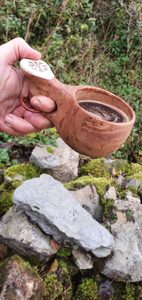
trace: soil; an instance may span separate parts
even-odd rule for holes
[[[97,115],[103,119],[110,122],[121,123],[126,122],[126,120],[124,116],[119,113],[119,112],[112,108],[104,104],[99,103],[94,101],[94,102],[85,101],[83,102],[79,102],[79,105],[84,109],[88,111]]]

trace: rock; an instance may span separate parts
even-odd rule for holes
[[[70,193],[71,193],[75,196],[76,200],[80,203],[82,207],[88,211],[97,221],[101,221],[102,219],[102,208],[99,203],[99,196],[94,185],[88,185],[83,188],[75,191],[71,191]]]
[[[53,153],[49,153],[47,149],[47,146],[37,146],[33,151],[29,160],[37,165],[42,169],[48,169],[48,170],[53,177],[60,181],[65,182],[72,180],[74,180],[78,175],[79,154],[73,150],[66,144],[64,142],[61,138],[57,139],[57,148],[53,147]]]
[[[127,191],[126,194],[125,198],[126,196],[126,200],[128,200],[130,202],[138,201],[139,205],[140,203],[140,198],[136,197],[134,197],[131,191]]]
[[[84,251],[83,251],[80,249],[73,249],[72,252],[72,254],[75,260],[75,262],[79,269],[82,270],[92,269],[93,267],[93,257],[89,254]]]
[[[116,185],[121,187],[121,189],[125,188],[125,181],[126,181],[125,177],[121,174],[119,176],[114,178]]]
[[[136,189],[137,190],[142,184],[142,179],[137,179],[133,178],[135,179],[127,179],[125,184],[125,188],[128,189],[130,187],[132,187]]]
[[[112,185],[107,191],[104,196],[105,199],[113,199],[115,201],[117,198],[116,191],[114,187]]]
[[[0,241],[4,242],[6,244],[20,255],[29,256],[35,259],[36,260],[43,260],[47,261],[59,250],[54,247],[52,247],[52,244],[49,237],[44,235],[42,231],[35,225],[34,225],[29,221],[27,217],[23,212],[19,210],[14,207],[13,207],[8,210],[8,211],[3,217],[1,221],[0,222]]]
[[[30,216],[38,225],[42,230],[48,234],[52,234],[57,243],[59,239],[65,242],[67,241],[73,244],[75,243],[83,248],[87,251],[91,251],[95,255],[99,257],[105,257],[109,255],[113,247],[113,238],[109,231],[92,218],[92,216],[84,209],[80,205],[71,194],[62,184],[45,173],[38,178],[25,181],[22,185],[15,190],[14,195],[14,203],[24,210],[26,214]]]
[[[3,300],[13,300],[11,299],[18,300],[39,300],[43,299],[44,293],[44,286],[42,280],[39,276],[37,272],[31,268],[29,264],[23,261],[20,257],[16,256],[13,256],[0,265],[0,299]]]
[[[142,271],[141,273],[142,265],[142,241],[141,237],[142,229],[142,207],[140,203],[140,199],[136,198],[129,198],[129,200],[116,200],[115,204],[117,217],[117,222],[111,225],[111,232],[114,237],[115,241],[115,245],[113,251],[113,256],[109,257],[102,271],[103,274],[116,280],[135,282],[142,281]]]
[[[141,236],[141,232],[139,226],[130,222],[126,223],[116,224],[112,226],[111,227],[112,233],[115,238],[115,247],[113,255],[107,262],[104,269],[102,273],[107,276],[113,278],[114,280],[118,280],[134,282],[141,281],[142,279],[141,268],[142,270],[142,247],[140,244]]]

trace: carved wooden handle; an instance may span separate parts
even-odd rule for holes
[[[48,115],[49,120],[55,124],[58,120],[58,115],[64,113],[65,113],[67,108],[70,109],[70,107],[74,104],[75,100],[75,94],[78,87],[75,87],[61,83],[60,81],[56,79],[48,64],[47,65],[44,61],[38,60],[38,61],[27,59],[22,59],[20,63],[20,67],[24,72],[29,81],[29,85],[30,93],[29,91],[30,98],[37,95],[43,95],[50,98],[55,101],[57,107],[56,114],[54,113],[56,112],[51,113],[47,113]],[[28,98],[23,98],[21,95],[21,102],[24,107],[29,110],[35,112],[39,112],[33,108],[30,104],[30,99]]]
[[[60,102],[64,101],[68,101],[70,98],[74,98],[73,93],[74,88],[68,85],[66,85],[62,83],[58,80],[55,77],[48,64],[41,60],[35,61],[37,60],[23,59],[22,59],[20,63],[20,67],[24,72],[29,79],[30,91],[30,96],[43,95],[49,97],[53,100],[58,104],[60,105]]]

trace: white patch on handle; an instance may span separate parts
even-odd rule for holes
[[[48,64],[41,60],[34,60],[26,59],[22,59],[20,62],[20,68],[25,72],[34,76],[45,79],[49,80],[53,79],[54,75],[50,68]]]

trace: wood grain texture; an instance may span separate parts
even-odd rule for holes
[[[96,87],[86,86],[72,86],[63,84],[54,77],[52,80],[47,80],[26,74],[29,79],[30,85],[30,97],[37,95],[44,95],[49,97],[55,101],[57,106],[56,111],[47,114],[48,119],[53,123],[62,139],[73,149],[78,152],[93,158],[106,156],[119,149],[128,137],[134,124],[135,119],[135,115],[131,107],[123,100],[119,97],[105,90]],[[82,100],[87,100],[98,101],[112,107],[120,112],[126,117],[126,121],[123,123],[110,122],[100,118],[96,115],[82,108],[78,103]],[[26,102],[24,105],[24,99],[22,99],[23,105],[27,107]]]

